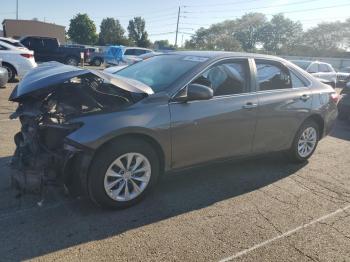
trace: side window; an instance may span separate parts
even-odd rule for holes
[[[146,53],[146,51],[141,49],[136,49],[135,51],[135,55],[138,56]]]
[[[303,87],[307,87],[307,82],[300,78],[295,74],[294,75],[293,71],[290,71],[291,79],[292,83],[292,87],[295,88]]]
[[[0,50],[7,50],[7,48],[1,45],[0,46]]]
[[[256,61],[257,73],[258,80],[259,86],[259,90],[270,90],[283,89],[292,88],[291,79],[289,72],[284,66],[262,61]]]
[[[52,39],[47,39],[43,41],[44,44],[44,48],[48,50],[55,49],[56,45],[56,41]]]
[[[31,48],[35,49],[36,50],[42,50],[43,48],[43,41],[41,39],[37,39],[33,38],[31,41]]]
[[[23,40],[22,43],[23,45],[29,48],[31,47],[31,42],[29,38],[27,38]]]
[[[248,73],[248,66],[247,62],[243,61],[234,61],[222,63],[215,65],[209,69],[194,81],[194,83],[210,86],[213,90],[214,96],[218,96],[236,94],[244,93],[248,91],[247,79]]]
[[[307,72],[311,73],[315,73],[319,72],[318,65],[317,63],[315,63],[311,64],[311,65],[307,70]]]
[[[135,49],[127,49],[124,53],[124,55],[135,55]]]
[[[326,64],[319,64],[319,71],[322,72],[332,72],[331,68]]]

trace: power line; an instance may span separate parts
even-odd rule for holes
[[[247,11],[263,9],[271,8],[276,7],[287,6],[298,5],[312,2],[319,1],[321,0],[305,0],[301,1],[290,3],[283,4],[271,5],[259,7],[243,9],[235,9],[235,11]],[[215,13],[226,12],[231,11],[226,9],[224,10],[215,10],[197,11],[184,11],[184,13]]]
[[[158,33],[153,34],[149,34],[149,36],[154,36],[163,35],[167,35],[177,33],[174,31],[170,32]]]
[[[278,12],[283,14],[296,13],[307,12],[325,9],[330,9],[338,7],[350,6],[350,4],[343,4],[339,5],[335,5],[323,7],[313,8],[306,9],[302,9],[290,11],[285,11]],[[214,17],[205,17],[208,19],[223,19],[223,17],[221,16],[218,16]],[[188,18],[193,19],[202,19],[202,17],[191,17],[183,16],[183,18],[188,19]],[[238,18],[242,16],[240,16],[231,16],[228,18]],[[267,15],[276,15],[276,13],[272,14],[264,14]]]
[[[216,6],[233,5],[239,4],[242,3],[247,3],[261,1],[259,0],[241,0],[243,1],[229,2],[220,3],[200,5],[199,4],[197,5],[184,5],[181,7],[188,8],[197,7],[201,7],[206,6],[204,7]]]

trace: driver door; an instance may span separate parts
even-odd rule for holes
[[[195,79],[192,83],[205,84],[210,85],[213,90],[214,97],[208,100],[196,100],[184,102],[176,101],[170,102],[172,150],[172,164],[173,168],[178,168],[192,165],[212,160],[226,158],[238,155],[243,155],[251,153],[252,149],[252,143],[255,130],[257,107],[257,97],[255,93],[251,93],[251,80],[248,59],[234,59],[220,62],[211,66],[202,74]]]

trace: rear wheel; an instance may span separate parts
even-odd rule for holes
[[[314,152],[317,146],[319,139],[319,127],[316,122],[311,119],[304,122],[299,129],[295,137],[292,145],[289,151],[289,154],[292,161],[297,162],[303,162],[307,160]]]
[[[103,207],[116,209],[128,207],[137,203],[148,193],[155,184],[158,178],[159,172],[159,160],[156,152],[149,143],[138,139],[127,139],[115,141],[106,146],[98,153],[93,162],[89,172],[89,192],[91,197],[94,202]]]
[[[97,58],[93,60],[93,65],[98,66],[100,66],[102,64],[102,60],[98,58]]]
[[[16,76],[16,71],[13,66],[10,65],[6,63],[4,63],[3,62],[2,67],[6,69],[8,73],[8,82],[10,82],[14,81],[14,80]]]
[[[68,65],[77,66],[79,63],[79,59],[75,57],[68,57],[66,60],[66,64]]]

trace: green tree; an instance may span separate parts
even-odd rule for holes
[[[235,36],[235,30],[237,27],[235,20],[228,20],[221,23],[213,24],[207,29],[203,28],[199,28],[196,32],[191,38],[190,40],[185,42],[185,48],[189,49],[210,50],[238,51],[243,50],[240,43]]]
[[[102,20],[100,27],[99,40],[99,44],[102,45],[113,44],[126,45],[128,41],[124,35],[125,31],[121,25],[119,21],[113,18],[106,18]]]
[[[303,33],[302,26],[300,22],[295,22],[287,18],[285,18],[283,14],[278,14],[273,16],[271,20],[265,24],[265,25],[261,30],[261,36],[260,38],[265,50],[272,52],[276,54],[280,54],[283,49],[283,53],[288,52],[294,48],[294,47],[300,43]]]
[[[80,44],[95,44],[97,41],[96,27],[93,21],[89,18],[87,14],[83,14],[79,13],[71,19],[70,22],[68,33],[69,38],[73,41]]]
[[[261,13],[249,13],[244,15],[240,18],[236,20],[236,25],[235,36],[240,43],[242,47],[245,51],[249,51],[255,49],[257,44],[261,39],[261,34],[264,27],[267,21],[266,16]]]
[[[133,19],[129,21],[128,30],[129,39],[136,45],[140,47],[149,47],[151,43],[149,39],[148,38],[148,34],[146,30],[145,29],[145,21],[143,18],[139,17],[134,17]]]
[[[154,48],[156,49],[160,49],[173,48],[174,46],[170,44],[168,40],[156,40],[153,44]]]
[[[317,25],[317,26],[306,31],[303,38],[304,39],[303,43],[307,46],[312,46],[315,50],[320,51],[328,51],[335,50],[344,48],[346,45],[346,40],[350,33],[350,19],[349,22],[341,23],[343,22],[333,22],[321,23]]]

